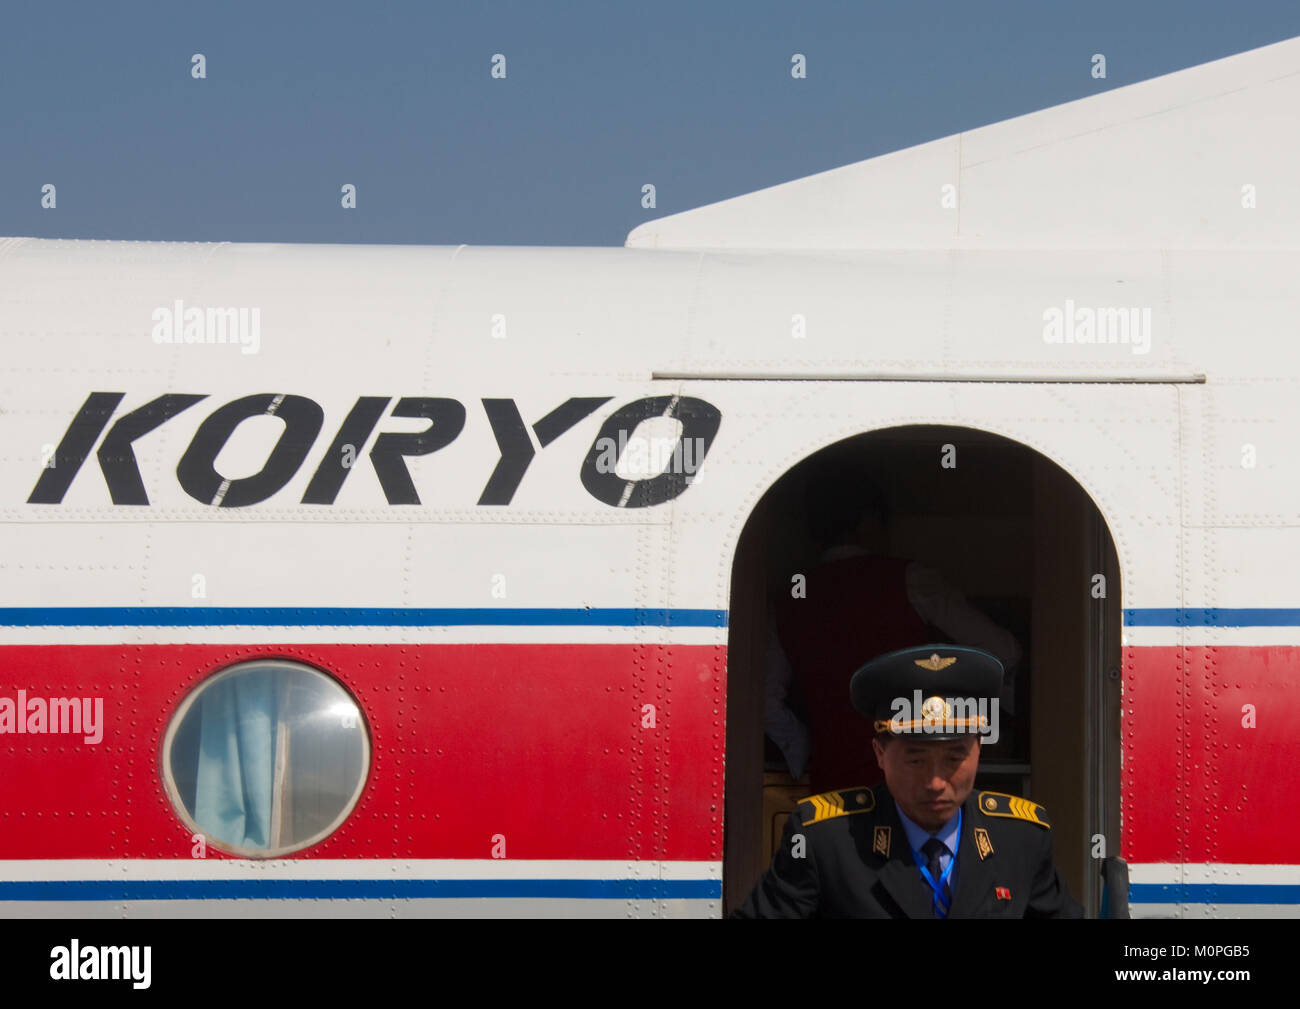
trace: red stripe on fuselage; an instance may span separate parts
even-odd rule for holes
[[[1295,864],[1300,816],[1290,791],[1300,762],[1300,648],[1293,646],[1126,647],[1122,723],[1123,769],[1123,853],[1131,863],[1194,862],[1257,864]]]
[[[99,746],[65,735],[0,735],[0,858],[189,858],[193,842],[162,790],[157,758],[169,717],[188,691],[206,675],[251,657],[284,657],[318,666],[338,676],[361,701],[375,743],[370,776],[358,807],[334,836],[294,857],[490,858],[494,834],[505,836],[507,858],[721,860],[726,649],[720,646],[476,644],[472,645],[258,645],[0,646],[0,697],[103,697],[107,727]],[[1294,646],[1172,647],[1126,647],[1122,728],[1123,855],[1130,861],[1292,864],[1300,816],[1285,794],[1300,758],[1300,649]],[[641,728],[645,704],[655,704],[655,728]],[[1255,728],[1245,727],[1243,705],[1253,705]]]
[[[725,650],[722,646],[478,644],[446,645],[256,645],[0,646],[0,697],[103,697],[106,728],[98,746],[69,735],[0,735],[0,858],[185,858],[191,855],[192,838],[164,795],[158,757],[169,718],[188,691],[204,677],[241,660],[274,657],[299,660],[334,673],[360,701],[373,736],[372,766],[363,795],[345,824],[323,842],[293,857],[491,858],[496,834],[504,837],[506,857],[517,859],[626,859],[719,860],[722,849]]]

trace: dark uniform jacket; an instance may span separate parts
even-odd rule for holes
[[[826,793],[803,800],[791,815],[771,866],[733,918],[857,917],[862,918],[934,918],[933,893],[916,864],[893,799],[884,785]],[[1082,909],[1070,896],[1052,860],[1051,837],[1044,807],[1004,793],[973,791],[964,803],[956,862],[950,881],[952,900],[949,918],[1082,917]]]

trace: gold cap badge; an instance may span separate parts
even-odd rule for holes
[[[943,720],[952,718],[952,707],[942,697],[933,696],[928,698],[922,703],[921,714],[924,719],[933,720]]]
[[[936,672],[944,669],[956,662],[956,657],[941,658],[937,653],[933,653],[928,659],[917,659],[913,660],[916,665]]]

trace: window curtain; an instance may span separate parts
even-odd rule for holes
[[[199,702],[202,706],[197,775],[195,820],[201,828],[218,841],[246,848],[267,848],[276,843],[272,831],[279,710],[277,676],[233,676],[209,690]]]

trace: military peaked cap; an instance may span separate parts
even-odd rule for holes
[[[872,659],[854,673],[849,683],[853,707],[872,721],[875,732],[918,736],[937,741],[958,739],[988,731],[993,706],[997,704],[1005,668],[995,656],[980,649],[965,646],[936,644],[901,649]]]

